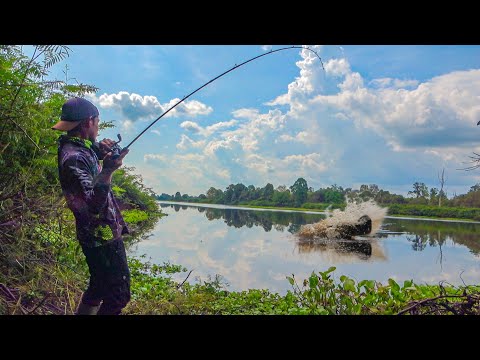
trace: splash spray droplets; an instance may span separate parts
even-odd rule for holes
[[[332,211],[327,210],[326,213],[327,217],[319,222],[302,226],[297,235],[302,238],[317,238],[340,239],[345,237],[342,230],[347,226],[352,226],[357,223],[362,216],[366,215],[371,219],[372,223],[371,230],[369,234],[371,236],[375,234],[380,228],[384,218],[386,216],[388,208],[383,208],[377,205],[373,200],[360,203],[349,202],[344,210],[336,209]]]

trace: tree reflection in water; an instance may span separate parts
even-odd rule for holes
[[[209,221],[222,220],[229,226],[237,228],[245,227],[250,228],[257,226],[263,228],[265,232],[269,232],[273,229],[280,232],[287,231],[292,234],[296,234],[300,229],[302,225],[315,223],[325,218],[325,214],[314,214],[294,212],[263,211],[235,209],[197,207],[198,213],[204,213],[206,217]],[[297,239],[298,249],[299,253],[320,252],[329,252],[333,251],[341,255],[353,254],[362,260],[366,260],[370,258],[372,254],[372,246],[369,240],[347,240],[303,239]],[[172,207],[177,213],[181,209],[185,210],[187,206],[175,204],[161,204],[162,207]]]
[[[379,237],[386,237],[393,233],[406,233],[406,238],[411,244],[412,251],[422,251],[429,247],[441,247],[449,241],[466,246],[473,255],[480,255],[480,224],[476,223],[448,222],[420,220],[413,221],[402,219],[388,219],[388,221],[384,226],[388,227],[389,232],[379,233],[376,235]]]
[[[217,208],[196,207],[200,213],[205,213],[206,218],[211,221],[216,220],[223,220],[228,226],[232,226],[238,228],[245,226],[249,228],[256,226],[262,227],[267,233],[273,229],[281,232],[285,230],[293,234],[297,233],[302,225],[314,223],[326,217],[322,214],[314,214],[295,212],[261,211],[255,210],[230,209]],[[189,206],[174,204],[164,204],[160,204],[162,208],[171,207],[177,212],[181,209],[186,210]]]
[[[480,224],[476,223],[430,221],[417,219],[413,221],[407,219],[389,218],[382,225],[383,229],[376,233],[375,239],[387,238],[398,235],[404,236],[411,244],[411,250],[421,252],[430,247],[438,247],[441,256],[442,247],[449,242],[466,246],[473,255],[480,256]],[[192,203],[191,207],[197,208],[200,213],[204,213],[209,221],[222,220],[228,225],[236,228],[257,226],[261,227],[267,232],[274,230],[281,232],[287,231],[292,234],[296,234],[302,225],[315,223],[326,217],[322,214],[311,214],[296,212],[264,211],[233,209],[199,207]],[[377,257],[379,243],[374,239],[359,243],[344,242],[340,241],[327,243],[316,240],[314,241],[298,241],[298,252],[305,253],[315,251],[333,251],[345,254],[349,253],[356,254],[364,259]],[[160,207],[171,207],[177,212],[190,206],[174,204],[166,204],[162,203]]]
[[[368,260],[372,255],[372,245],[370,240],[342,240],[336,239],[332,240],[324,239],[306,240],[300,239],[298,242],[298,247],[299,253],[308,253],[314,251],[318,252],[332,250],[340,254],[353,254],[363,260]]]

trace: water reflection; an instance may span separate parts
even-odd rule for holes
[[[448,241],[464,245],[475,255],[480,255],[480,243],[479,239],[480,229],[480,223],[461,223],[424,220],[415,220],[388,218],[384,222],[380,231],[376,234],[375,238],[383,238],[397,234],[404,234],[406,239],[411,245],[412,251],[422,251],[429,247],[440,247]],[[245,227],[250,228],[257,226],[262,228],[265,232],[269,232],[273,229],[280,232],[286,231],[292,234],[296,234],[302,225],[315,223],[326,217],[320,213],[314,214],[295,212],[284,212],[249,210],[226,208],[211,208],[200,206],[196,208],[198,212],[204,214],[208,221],[221,220],[229,226],[237,228]],[[320,252],[335,249],[339,254],[356,253],[359,259],[367,260],[372,254],[372,240],[336,241],[324,241],[317,239],[310,241],[298,238],[298,253],[306,253],[314,251]],[[186,210],[196,204],[189,205],[169,204],[161,203],[161,208],[173,208],[177,213],[181,210]],[[385,260],[385,256],[376,242],[377,251],[373,252]]]
[[[467,247],[471,253],[477,256],[480,254],[480,224],[476,223],[463,223],[449,222],[418,220],[412,221],[412,220],[389,218],[383,223],[383,227],[389,231],[382,231],[377,234],[377,237],[387,237],[396,233],[401,234],[405,234],[405,237],[410,244],[413,251],[424,251],[427,247],[440,247],[450,241],[456,244],[463,245]]]
[[[312,214],[297,212],[282,212],[251,210],[232,209],[197,207],[198,212],[204,213],[207,219],[211,221],[216,220],[223,220],[228,226],[232,226],[236,228],[240,228],[244,226],[251,229],[254,225],[261,227],[267,232],[271,231],[273,228],[278,231],[287,231],[292,234],[297,233],[302,225],[314,223],[326,217],[322,213]],[[159,205],[163,208],[173,208],[177,213],[181,209],[186,210],[188,206],[176,204],[165,204],[163,203]]]
[[[292,289],[285,277],[294,274],[297,279],[305,279],[314,271],[325,271],[331,266],[336,266],[335,276],[346,275],[357,280],[372,279],[385,282],[390,278],[400,281],[413,279],[418,283],[435,283],[447,281],[453,284],[476,284],[480,278],[480,224],[386,218],[380,231],[373,237],[359,237],[352,241],[301,241],[296,234],[301,225],[317,222],[325,217],[320,213],[311,214],[283,211],[260,211],[194,204],[163,204],[162,209],[169,215],[160,219],[148,238],[135,244],[134,254],[145,254],[153,261],[160,264],[166,261],[182,265],[193,272],[188,281],[193,281],[198,276],[203,279],[219,274],[230,284],[229,291],[240,291],[252,288],[269,290],[282,293]],[[183,281],[188,273],[179,273],[178,280]]]
[[[298,249],[300,253],[309,253],[313,251],[321,252],[322,251],[333,250],[341,254],[350,253],[356,255],[359,259],[363,260],[367,260],[371,257],[372,253],[372,246],[370,240],[324,240],[318,239],[314,241],[306,241],[300,240],[298,243]]]
[[[240,228],[244,227],[248,228],[257,227],[262,228],[265,232],[269,232],[273,230],[280,232],[287,232],[291,234],[297,234],[302,225],[315,223],[325,218],[325,214],[319,213],[312,214],[297,212],[283,212],[218,208],[196,207],[198,212],[204,214],[209,221],[222,220],[228,227]],[[348,240],[308,239],[293,237],[296,247],[299,254],[306,254],[314,252],[321,253],[323,258],[342,263],[369,260],[372,258],[372,242],[374,243],[375,251],[373,251],[373,258],[384,260],[385,255],[379,244],[374,242],[374,239],[360,240]],[[188,207],[184,205],[174,204],[161,204],[162,208],[172,208],[178,213],[181,209],[186,210]]]

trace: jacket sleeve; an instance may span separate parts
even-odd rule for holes
[[[111,188],[111,184],[101,183],[98,179],[98,175],[95,177],[91,168],[97,164],[90,164],[86,158],[80,154],[76,154],[66,159],[62,167],[63,177],[67,185],[65,189],[67,194],[66,194],[73,206],[79,210],[84,210],[86,206],[91,213],[98,213],[100,209],[107,205],[108,195]]]

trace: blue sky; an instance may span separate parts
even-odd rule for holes
[[[429,187],[439,187],[438,174],[445,168],[447,196],[464,193],[480,180],[480,171],[462,171],[473,152],[480,153],[480,128],[475,125],[480,119],[480,46],[400,45],[329,45],[325,46],[311,45],[321,56],[325,70],[311,51],[292,48],[265,56],[233,71],[204,88],[156,123],[134,144],[124,162],[142,176],[146,185],[158,193],[200,195],[212,186],[224,190],[230,184],[240,183],[262,187],[268,183],[291,186],[299,176],[315,189],[335,184],[345,187],[359,188],[361,184],[376,184],[388,191],[406,195],[414,182],[423,182]],[[231,67],[259,54],[289,45],[117,45],[80,45],[71,47],[70,57],[52,69],[52,78],[65,79],[65,65],[69,80],[96,86],[100,90],[89,98],[99,107],[102,120],[115,120],[116,129],[103,131],[99,138],[115,138],[121,132],[124,146],[178,100]]]

